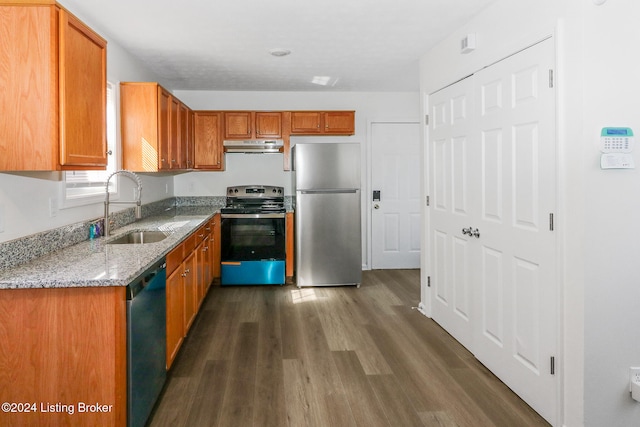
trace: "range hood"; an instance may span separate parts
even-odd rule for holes
[[[282,139],[256,139],[254,140],[224,140],[223,143],[224,151],[228,153],[278,153],[283,151],[284,143]]]

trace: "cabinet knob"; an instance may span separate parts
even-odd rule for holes
[[[107,150],[109,151],[106,151],[107,156],[108,155],[112,155],[113,154],[112,150]]]

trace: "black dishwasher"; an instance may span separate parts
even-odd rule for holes
[[[164,259],[155,264],[127,287],[127,414],[128,426],[133,427],[144,426],[162,389],[166,379],[166,264]]]

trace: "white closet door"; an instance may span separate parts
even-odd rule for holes
[[[430,244],[432,295],[432,317],[437,322],[466,347],[472,349],[472,283],[474,279],[472,272],[477,269],[472,254],[473,237],[462,233],[462,229],[469,229],[475,222],[474,214],[479,208],[479,145],[473,141],[473,78],[467,78],[430,96],[430,113],[429,158],[431,219],[430,224]]]
[[[475,116],[481,153],[477,161],[481,163],[481,196],[480,211],[474,222],[479,231],[479,269],[475,271],[473,302],[477,320],[474,324],[473,352],[477,358],[546,419],[552,422],[556,419],[556,378],[550,373],[551,360],[556,354],[557,325],[556,238],[550,227],[550,214],[556,211],[556,184],[554,91],[549,86],[549,72],[553,67],[554,52],[552,40],[547,40],[480,71],[474,76],[476,107]]]
[[[539,413],[553,424],[557,417],[557,377],[551,373],[551,359],[557,355],[557,329],[556,235],[550,228],[550,216],[556,209],[555,109],[554,92],[549,86],[549,72],[553,67],[554,52],[552,40],[547,40],[510,57],[430,96],[429,164],[431,205],[429,228],[432,317],[466,347],[486,366]]]

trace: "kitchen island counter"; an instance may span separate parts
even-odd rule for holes
[[[217,210],[210,207],[193,207],[179,209],[171,214],[152,216],[117,229],[111,236],[84,241],[33,260],[27,263],[0,272],[0,289],[61,288],[126,286],[156,262],[164,257],[200,226],[213,217]],[[160,230],[168,234],[165,239],[155,243],[135,244],[109,244],[108,242],[132,231]]]

